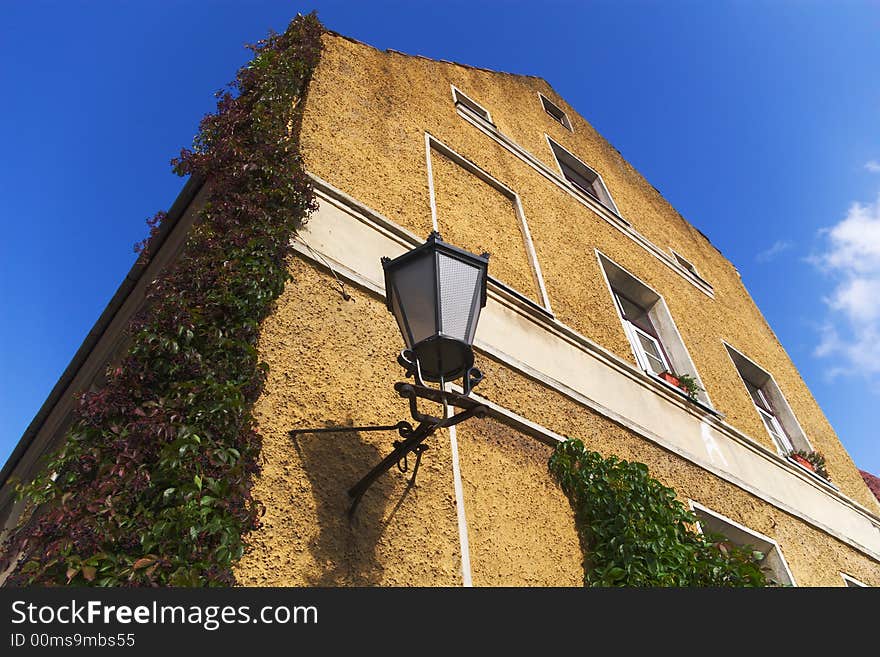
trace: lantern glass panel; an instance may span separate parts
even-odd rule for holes
[[[438,269],[440,296],[441,331],[445,335],[471,344],[473,339],[473,330],[476,326],[475,310],[479,304],[475,303],[475,299],[481,292],[481,269],[454,257],[449,256],[441,252],[438,256]]]
[[[392,298],[392,305],[403,333],[408,339],[408,347],[437,333],[436,308],[436,283],[434,269],[434,253],[424,252],[396,267],[391,277],[396,294]],[[405,323],[400,320],[405,319]]]
[[[402,313],[396,292],[390,290],[388,291],[392,312],[397,321],[400,332],[403,337],[407,347],[411,348],[413,344],[406,324],[406,321]]]

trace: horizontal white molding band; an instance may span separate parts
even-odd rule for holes
[[[492,126],[488,126],[465,110],[458,107],[457,112],[459,116],[511,153],[581,204],[614,227],[706,295],[714,299],[714,292],[711,285],[679,264],[677,260],[640,233],[624,218],[600,202],[575,192],[567,181],[524,148]]]
[[[841,493],[818,481],[787,460],[735,429],[716,415],[688,402],[682,395],[554,319],[539,312],[491,285],[474,344],[476,348],[650,441],[862,551],[880,561],[880,518]],[[313,175],[320,207],[292,243],[300,254],[384,298],[384,276],[379,257],[399,255],[424,241]],[[552,443],[556,434],[527,419],[498,407],[497,413],[520,423],[530,433]]]

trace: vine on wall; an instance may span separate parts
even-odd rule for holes
[[[297,16],[282,34],[274,34],[250,47],[255,57],[239,71],[229,91],[218,92],[217,112],[203,118],[192,149],[184,149],[172,162],[175,173],[205,179],[207,199],[186,241],[181,257],[149,286],[145,307],[129,326],[130,345],[122,361],[110,369],[102,389],[82,395],[63,445],[35,480],[19,488],[35,512],[6,539],[0,571],[14,564],[7,583],[22,585],[228,585],[234,582],[231,566],[244,552],[243,534],[259,525],[259,505],[250,492],[261,444],[250,410],[264,383],[267,366],[260,362],[255,348],[260,324],[289,278],[286,259],[290,254],[289,238],[315,208],[314,197],[297,151],[303,98],[320,55],[322,27],[315,15]],[[153,236],[166,218],[161,212],[148,222]],[[136,247],[144,260],[150,256],[148,239]]]
[[[733,544],[722,537],[697,533],[693,528],[697,520],[676,498],[676,492],[650,477],[646,464],[605,457],[596,452],[588,451],[580,440],[569,440],[557,446],[549,461],[549,470],[568,496],[575,513],[578,531],[584,553],[584,581],[586,586],[679,586],[708,587],[731,586],[766,586],[768,581],[760,566],[761,554]]]

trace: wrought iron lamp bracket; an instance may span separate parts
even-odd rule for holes
[[[422,377],[421,370],[418,360],[410,349],[404,349],[399,354],[397,358],[398,362],[404,370],[407,378],[413,378],[417,386],[427,387]],[[463,393],[466,397],[484,378],[483,373],[476,367],[471,367],[465,374],[463,378]]]
[[[289,434],[293,440],[304,433],[330,433],[376,431],[397,431],[403,440],[393,441],[393,451],[371,470],[347,492],[352,499],[349,514],[353,513],[365,492],[378,478],[396,464],[401,473],[408,470],[407,456],[410,452],[417,454],[408,486],[414,485],[423,453],[429,448],[422,443],[440,428],[448,428],[474,416],[483,417],[489,409],[468,396],[471,389],[483,379],[482,373],[476,368],[471,368],[464,378],[464,394],[428,386],[423,382],[417,359],[410,360],[411,352],[404,350],[397,359],[405,369],[408,377],[414,378],[415,383],[399,382],[393,386],[401,398],[408,399],[411,418],[419,424],[415,427],[409,421],[401,421],[393,425],[339,426],[290,430]],[[420,411],[418,407],[419,398],[444,406],[444,417],[439,417]],[[450,407],[461,410],[447,417],[445,410]]]

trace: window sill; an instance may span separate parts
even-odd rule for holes
[[[782,457],[790,463],[794,465],[802,471],[806,473],[816,480],[836,491],[840,491],[839,487],[830,481],[809,468],[803,465],[791,456],[785,455]]]
[[[632,224],[624,218],[612,207],[611,207],[595,195],[585,191],[575,184],[563,176],[559,178],[564,181],[567,186],[583,199],[586,199],[591,202],[600,204],[603,208],[609,212],[621,223],[627,228],[632,229]]]
[[[657,381],[667,388],[673,391],[685,399],[690,403],[704,411],[720,419],[725,418],[724,414],[698,399],[694,399],[688,395],[685,391],[669,382],[657,375],[645,370],[645,374],[655,381]]]
[[[455,106],[459,112],[466,114],[470,118],[475,120],[485,127],[495,132],[499,132],[497,126],[491,121],[470,108],[466,105],[460,102],[456,102]]]

